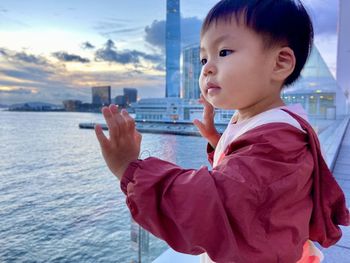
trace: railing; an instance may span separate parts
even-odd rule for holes
[[[350,118],[350,116],[345,116],[343,119],[337,120],[325,130],[318,136],[325,155],[327,164],[331,171],[333,171],[333,170],[339,151],[345,132],[349,124]]]

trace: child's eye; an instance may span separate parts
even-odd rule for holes
[[[200,62],[203,66],[204,65],[207,63],[207,59],[201,59]]]
[[[228,50],[224,49],[225,50],[221,50],[219,54],[219,55],[223,57],[228,55],[234,52],[232,50]]]

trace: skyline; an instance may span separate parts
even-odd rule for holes
[[[8,104],[32,101],[40,101],[58,104],[67,99],[76,99],[91,102],[91,86],[112,85],[112,97],[122,94],[123,88],[137,88],[140,97],[165,97],[165,31],[166,1],[156,0],[147,2],[134,0],[116,3],[111,0],[105,0],[99,3],[91,0],[71,2],[67,0],[53,3],[41,0],[27,2],[22,0],[3,0],[0,4],[0,17],[2,21],[0,27],[0,104]],[[337,21],[338,1],[307,0],[303,1],[309,12],[315,26],[315,43],[334,76],[336,68]],[[208,11],[217,1],[210,0],[202,1],[180,2],[182,46],[198,42],[201,22]]]

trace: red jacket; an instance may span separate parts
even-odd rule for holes
[[[349,225],[350,221],[349,212],[346,207],[343,193],[334,179],[322,157],[317,136],[310,125],[304,119],[286,110],[298,121],[307,134],[290,125],[282,123],[271,123],[262,125],[251,130],[242,135],[229,145],[221,162],[210,171],[204,166],[197,170],[191,169],[184,169],[172,163],[156,158],[151,157],[144,160],[136,160],[129,165],[121,180],[121,188],[127,197],[126,201],[133,217],[141,226],[166,242],[175,250],[183,253],[198,254],[206,252],[214,262],[272,262],[295,263],[301,256],[304,243],[308,238],[326,247],[335,243],[341,238],[341,231],[337,225]],[[212,162],[213,150],[208,147],[208,159]]]

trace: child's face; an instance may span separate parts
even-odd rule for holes
[[[201,38],[201,49],[200,56],[203,66],[199,80],[201,92],[208,101],[216,108],[229,109],[243,109],[253,106],[263,100],[271,100],[271,98],[279,98],[280,88],[273,84],[271,78],[272,70],[274,66],[276,54],[273,49],[263,49],[263,38],[243,24],[237,24],[234,18],[229,22],[219,21],[210,25],[208,29]]]

